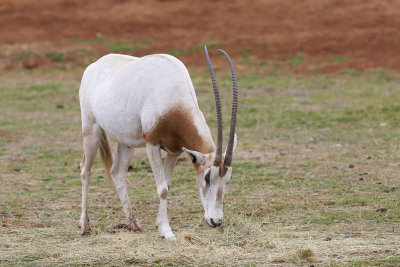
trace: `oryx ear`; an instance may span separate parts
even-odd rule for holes
[[[237,135],[235,132],[234,137],[234,141],[233,148],[232,152],[234,152],[237,146]],[[224,156],[225,158],[226,152],[226,151],[225,149]]]
[[[234,137],[233,153],[236,149],[237,145],[237,135],[235,132]]]
[[[187,149],[183,147],[182,150],[188,154],[191,158],[193,163],[198,163],[202,165],[204,164],[204,160],[205,158],[204,154],[203,154],[199,152]]]

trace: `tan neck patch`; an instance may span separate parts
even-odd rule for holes
[[[193,164],[196,170],[196,174],[199,175],[206,169],[211,167],[215,158],[215,152],[207,154],[204,155],[204,161],[205,161],[204,165],[202,165],[198,163],[197,162]]]
[[[190,110],[186,110],[182,108],[173,108],[159,118],[153,130],[147,133],[142,133],[142,136],[146,142],[155,145],[162,144],[172,152],[176,152],[181,151],[182,147],[184,147],[205,154],[215,152],[215,146],[212,140],[208,140],[200,135],[191,115]]]
[[[196,174],[197,176],[201,174],[204,170],[204,169],[202,165],[198,163],[194,163],[193,165],[194,165],[196,172]]]

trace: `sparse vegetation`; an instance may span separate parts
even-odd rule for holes
[[[71,40],[71,43],[77,45],[85,44],[86,45],[96,45],[101,44],[105,42],[108,42],[109,40],[107,36],[100,34],[99,34],[93,39],[85,40],[75,39]]]
[[[250,58],[246,58],[247,59],[243,59],[241,62],[240,60],[240,64],[246,66],[250,66],[254,65],[254,63],[252,59]]]
[[[238,265],[251,264],[255,265],[284,264],[346,265],[383,264],[394,266],[400,264],[400,256],[397,249],[400,245],[399,223],[400,219],[398,168],[397,163],[400,156],[397,143],[400,113],[399,76],[391,73],[384,75],[340,75],[336,77],[319,76],[302,78],[291,74],[239,73],[240,105],[238,120],[239,147],[233,166],[235,173],[228,187],[224,208],[224,225],[214,229],[206,226],[195,182],[194,170],[189,160],[183,154],[174,173],[169,201],[169,212],[172,227],[178,239],[174,244],[160,238],[154,225],[158,207],[158,198],[149,164],[142,149],[136,150],[127,179],[129,192],[135,210],[146,230],[144,235],[113,227],[125,220],[118,197],[106,180],[100,161],[96,160],[89,189],[89,216],[93,225],[93,234],[87,237],[80,236],[77,226],[80,214],[80,196],[81,188],[78,167],[82,152],[81,143],[79,106],[77,95],[81,71],[53,71],[54,76],[36,71],[20,76],[3,75],[0,91],[0,169],[2,185],[0,243],[0,259],[2,265],[82,265]],[[204,69],[191,69],[200,106],[212,130],[216,130],[215,108],[209,79]],[[231,80],[228,72],[218,74],[224,114],[230,114]]]
[[[200,43],[197,47],[190,49],[176,49],[170,52],[169,54],[173,56],[178,57],[185,55],[194,53],[203,52],[204,50],[204,46],[207,46],[208,49],[219,47],[224,43],[215,41],[216,42],[204,42]]]
[[[111,51],[115,53],[129,52],[130,51],[140,50],[153,47],[152,46],[152,44],[151,40],[144,40],[128,41],[118,40],[114,42],[108,45],[108,46]]]
[[[282,66],[284,62],[282,61],[278,61],[274,64],[275,68],[278,68]]]
[[[19,62],[32,55],[34,53],[30,50],[21,50],[19,51],[10,58],[11,62]]]
[[[311,260],[311,258],[315,255],[313,251],[314,250],[308,249],[310,248],[306,248],[304,249],[300,249],[299,253],[298,251],[299,257],[302,260]]]

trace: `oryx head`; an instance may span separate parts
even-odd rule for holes
[[[228,145],[224,155],[222,155],[222,116],[219,92],[213,70],[206,46],[205,53],[213,85],[216,104],[218,127],[218,131],[217,148],[216,153],[204,154],[183,148],[192,158],[192,162],[195,164],[197,175],[197,183],[199,188],[201,200],[204,207],[204,214],[208,224],[214,228],[222,224],[223,214],[223,199],[227,182],[232,178],[232,154],[236,147],[237,141],[235,131],[237,107],[237,82],[235,70],[228,54],[224,50],[219,50],[225,55],[228,60],[232,74],[233,86],[233,97],[231,123]]]

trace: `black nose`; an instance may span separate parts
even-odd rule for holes
[[[217,221],[215,221],[211,218],[210,220],[212,225],[214,226],[212,227],[216,227],[221,225],[222,223],[222,219],[220,219]]]

